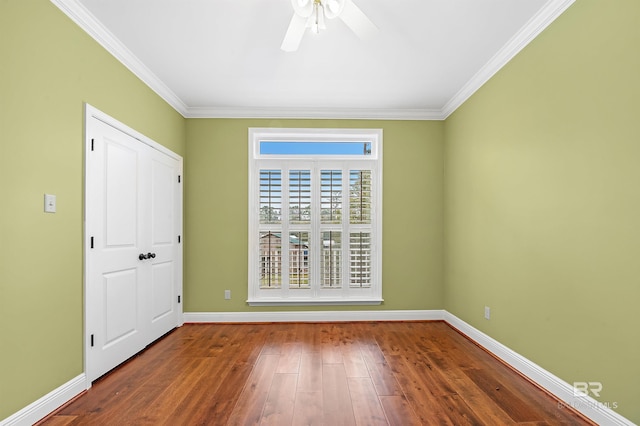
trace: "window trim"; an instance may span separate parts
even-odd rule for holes
[[[248,223],[248,296],[247,303],[251,306],[369,305],[379,305],[384,301],[382,295],[382,129],[329,129],[307,128],[249,128],[248,137],[249,182],[248,187],[249,208]],[[364,163],[373,170],[373,183],[375,187],[375,208],[372,214],[371,232],[376,236],[372,251],[372,262],[375,272],[372,278],[371,288],[367,291],[349,288],[349,282],[344,282],[340,297],[309,297],[306,291],[304,297],[289,297],[289,289],[277,292],[277,296],[265,297],[256,280],[260,255],[259,234],[260,230],[258,209],[260,204],[259,197],[259,175],[266,162],[279,163],[293,163],[325,161],[330,162],[336,161],[353,164]],[[260,142],[282,142],[371,142],[371,154],[355,155],[294,155],[260,154]],[[348,259],[342,263],[348,267]],[[346,170],[352,170],[350,164]],[[289,167],[283,167],[283,172]]]

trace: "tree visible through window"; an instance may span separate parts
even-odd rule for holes
[[[249,222],[249,304],[284,303],[381,303],[381,297],[381,175],[381,158],[382,136],[380,130],[343,131],[263,129],[251,129],[249,141],[250,148],[249,189],[250,203]]]

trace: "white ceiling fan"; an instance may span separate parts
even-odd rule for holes
[[[289,52],[297,50],[307,28],[314,32],[318,33],[321,29],[325,29],[325,18],[332,19],[338,17],[357,35],[362,39],[366,39],[376,32],[377,28],[361,10],[354,4],[352,0],[291,0],[293,5],[294,13],[281,46],[281,50]]]

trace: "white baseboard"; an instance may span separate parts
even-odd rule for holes
[[[85,374],[83,373],[57,388],[47,394],[9,417],[0,421],[0,426],[23,426],[32,425],[60,407],[87,389],[87,383]]]
[[[616,403],[603,403],[576,391],[575,387],[566,382],[482,332],[445,310],[444,319],[450,326],[455,328],[494,355],[519,372],[533,382],[559,399],[559,408],[571,407],[598,424],[603,425],[635,426],[635,424],[611,409]]]
[[[335,322],[362,321],[398,321],[427,320],[443,320],[445,311],[441,310],[401,310],[393,311],[378,310],[374,311],[296,311],[262,312],[184,312],[184,323],[207,323],[216,322],[220,323],[233,322],[241,323],[246,322]]]

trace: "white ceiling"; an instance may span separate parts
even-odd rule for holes
[[[316,35],[307,31],[297,52],[283,52],[280,46],[293,13],[291,0],[51,0],[185,117],[267,117],[444,119],[569,6],[573,0],[353,0],[379,29],[373,38],[361,40],[339,19],[327,20],[327,29]]]

